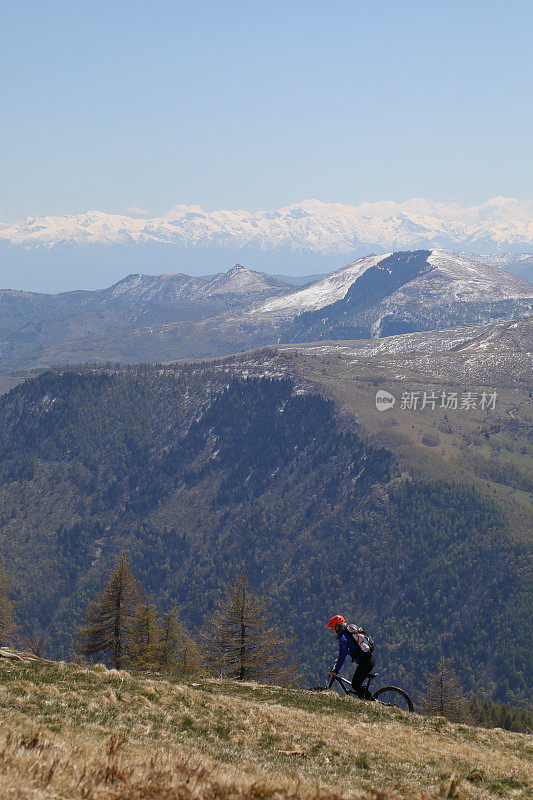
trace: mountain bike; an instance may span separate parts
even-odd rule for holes
[[[383,686],[373,693],[370,690],[370,683],[374,678],[378,677],[378,673],[369,673],[363,686],[371,695],[372,701],[376,701],[386,706],[398,708],[402,710],[412,712],[414,709],[412,701],[408,694],[399,687],[391,686]],[[359,696],[353,691],[350,681],[338,675],[330,676],[329,683],[325,686],[312,687],[312,691],[325,691],[331,688],[334,682],[338,683],[346,695],[357,697]]]

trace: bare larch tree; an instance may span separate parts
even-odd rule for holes
[[[256,680],[281,683],[292,683],[296,680],[297,665],[290,660],[290,639],[286,637],[280,627],[270,624],[270,615],[266,599],[255,593],[245,574],[241,572],[230,587],[228,597],[218,604],[213,615],[204,622],[202,634],[202,651],[205,663],[209,670],[223,676],[239,680]]]
[[[89,605],[84,626],[79,631],[79,643],[78,652],[91,659],[102,657],[119,669],[128,663],[132,641],[132,629],[142,602],[142,592],[138,582],[132,573],[128,559],[121,554],[110,573],[105,587],[98,598]]]
[[[158,663],[159,668],[163,671],[170,672],[183,677],[199,673],[200,668],[200,658],[197,645],[189,635],[180,619],[177,611],[173,609],[161,615],[161,634]]]
[[[134,615],[128,639],[128,660],[131,665],[141,670],[157,670],[162,646],[162,627],[158,611],[152,599],[141,602]]]
[[[429,672],[425,674],[426,684],[423,702],[423,708],[426,713],[439,715],[447,718],[451,721],[460,722],[468,722],[469,716],[468,703],[463,693],[454,669],[446,659],[441,658],[435,672]]]

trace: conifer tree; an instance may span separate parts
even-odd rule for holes
[[[202,649],[205,662],[208,669],[229,678],[240,680],[259,680],[268,682],[291,683],[296,679],[297,664],[291,662],[289,649],[290,641],[278,626],[270,625],[270,616],[266,600],[254,592],[245,574],[241,572],[230,587],[227,599],[219,603],[212,617],[205,621],[202,636]]]
[[[163,644],[162,638],[163,634],[161,623],[157,609],[153,601],[149,600],[141,602],[133,618],[129,635],[128,654],[129,663],[141,670],[157,669]]]
[[[451,665],[442,657],[435,672],[426,674],[426,686],[423,704],[423,709],[428,713],[443,716],[454,722],[467,722],[470,717],[468,703],[462,691],[456,674]]]
[[[103,656],[119,670],[129,661],[132,642],[132,628],[142,602],[142,593],[139,583],[132,573],[128,559],[122,554],[117,560],[109,575],[107,583],[97,600],[90,603],[84,626],[79,630],[79,653],[91,659]]]
[[[17,628],[14,615],[13,604],[9,598],[8,594],[10,586],[10,583],[6,573],[2,562],[0,560],[0,646],[6,643],[9,637]]]
[[[174,673],[183,677],[198,673],[200,668],[200,657],[197,646],[187,632],[176,610],[171,610],[162,614],[161,621],[161,637],[159,655],[159,666],[162,670]]]

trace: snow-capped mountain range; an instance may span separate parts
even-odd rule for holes
[[[71,275],[73,265],[81,266],[102,285],[105,276],[114,278],[117,269],[128,271],[216,272],[224,263],[239,260],[270,272],[313,272],[330,270],[339,254],[359,255],[418,248],[445,248],[480,253],[523,253],[533,248],[533,204],[509,198],[496,197],[479,206],[463,207],[455,203],[441,203],[419,198],[403,202],[384,201],[353,206],[310,199],[271,211],[206,211],[197,205],[178,205],[162,217],[144,218],[93,211],[75,215],[34,217],[0,225],[0,285],[49,290],[58,284],[60,269],[70,266],[69,283],[63,279],[63,285],[76,286]]]
[[[8,290],[0,291],[0,358],[13,366],[43,366],[58,362],[103,361],[156,361],[224,355],[264,345],[332,340],[374,339],[413,332],[442,330],[454,326],[481,325],[533,314],[533,284],[520,277],[463,255],[443,250],[420,250],[365,256],[300,289],[239,265],[209,278],[197,278],[182,274],[153,276],[133,273],[107,289],[49,295]]]
[[[388,201],[352,206],[308,200],[268,212],[224,211],[207,212],[197,205],[177,205],[164,216],[150,219],[93,211],[77,215],[30,218],[0,227],[0,239],[15,245],[34,247],[50,247],[68,243],[126,244],[152,241],[200,246],[211,243],[272,248],[287,246],[312,251],[347,252],[359,245],[378,245],[385,249],[406,249],[438,241],[460,243],[493,242],[497,247],[528,246],[533,242],[533,204],[497,196],[482,205],[465,208],[454,203],[446,204],[419,198],[401,203]]]

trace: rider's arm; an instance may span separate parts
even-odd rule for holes
[[[340,636],[338,642],[339,640],[339,652],[338,656],[336,660],[332,672],[338,673],[342,667],[347,654],[347,642],[345,636]]]

